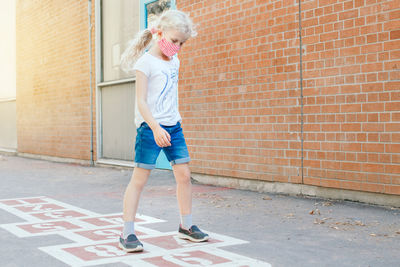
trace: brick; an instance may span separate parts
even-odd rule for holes
[[[362,151],[367,152],[384,152],[385,148],[385,146],[386,145],[382,144],[366,143],[362,145]]]
[[[385,185],[385,187],[384,192],[388,194],[399,195],[400,195],[400,185]]]
[[[385,144],[385,152],[388,153],[400,153],[400,144]]]
[[[384,185],[380,184],[372,183],[365,183],[361,184],[361,190],[365,191],[374,192],[383,193],[384,191]]]

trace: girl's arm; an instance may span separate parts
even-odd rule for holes
[[[137,103],[139,111],[146,123],[149,125],[153,132],[154,138],[158,146],[162,147],[171,146],[170,140],[171,140],[170,136],[166,130],[162,128],[152,115],[146,101],[147,91],[147,77],[144,73],[140,71],[136,71],[136,85]]]

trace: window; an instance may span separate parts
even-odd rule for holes
[[[149,27],[157,18],[160,15],[165,11],[171,9],[176,9],[175,2],[175,0],[141,0],[142,13],[146,15],[142,18],[141,24],[141,28],[143,29]]]
[[[101,0],[102,26],[102,70],[101,81],[104,82],[126,78],[130,75],[123,72],[120,68],[120,59],[121,55],[125,50],[129,40],[133,39],[135,34],[140,30],[140,0]]]

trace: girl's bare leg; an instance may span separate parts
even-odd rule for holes
[[[181,216],[182,215],[188,215],[192,213],[192,186],[190,176],[190,171],[189,166],[186,162],[185,164],[179,164],[173,165],[173,172],[176,180],[177,186],[177,191],[176,189],[178,203]]]
[[[126,222],[130,221],[134,221],[136,214],[141,193],[147,181],[151,171],[147,169],[135,167],[130,181],[125,191],[123,203],[123,220]]]

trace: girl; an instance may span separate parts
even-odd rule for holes
[[[181,127],[181,117],[178,110],[177,91],[179,66],[180,62],[176,54],[182,46],[189,38],[197,35],[190,18],[183,12],[176,10],[168,10],[160,16],[154,27],[140,32],[122,55],[121,68],[128,72],[134,70],[136,74],[136,114],[135,121],[137,129],[135,152],[134,169],[131,180],[126,189],[123,204],[123,212],[124,228],[119,240],[119,247],[125,251],[130,252],[143,250],[143,245],[136,236],[134,230],[134,222],[140,195],[151,171],[155,166],[156,160],[162,148],[172,166],[177,185],[177,196],[180,214],[180,224],[178,232],[178,237],[195,242],[208,241],[208,235],[204,233],[196,226],[192,224],[192,188],[188,163],[190,159],[187,147]],[[154,38],[155,40],[148,52],[142,53]]]

